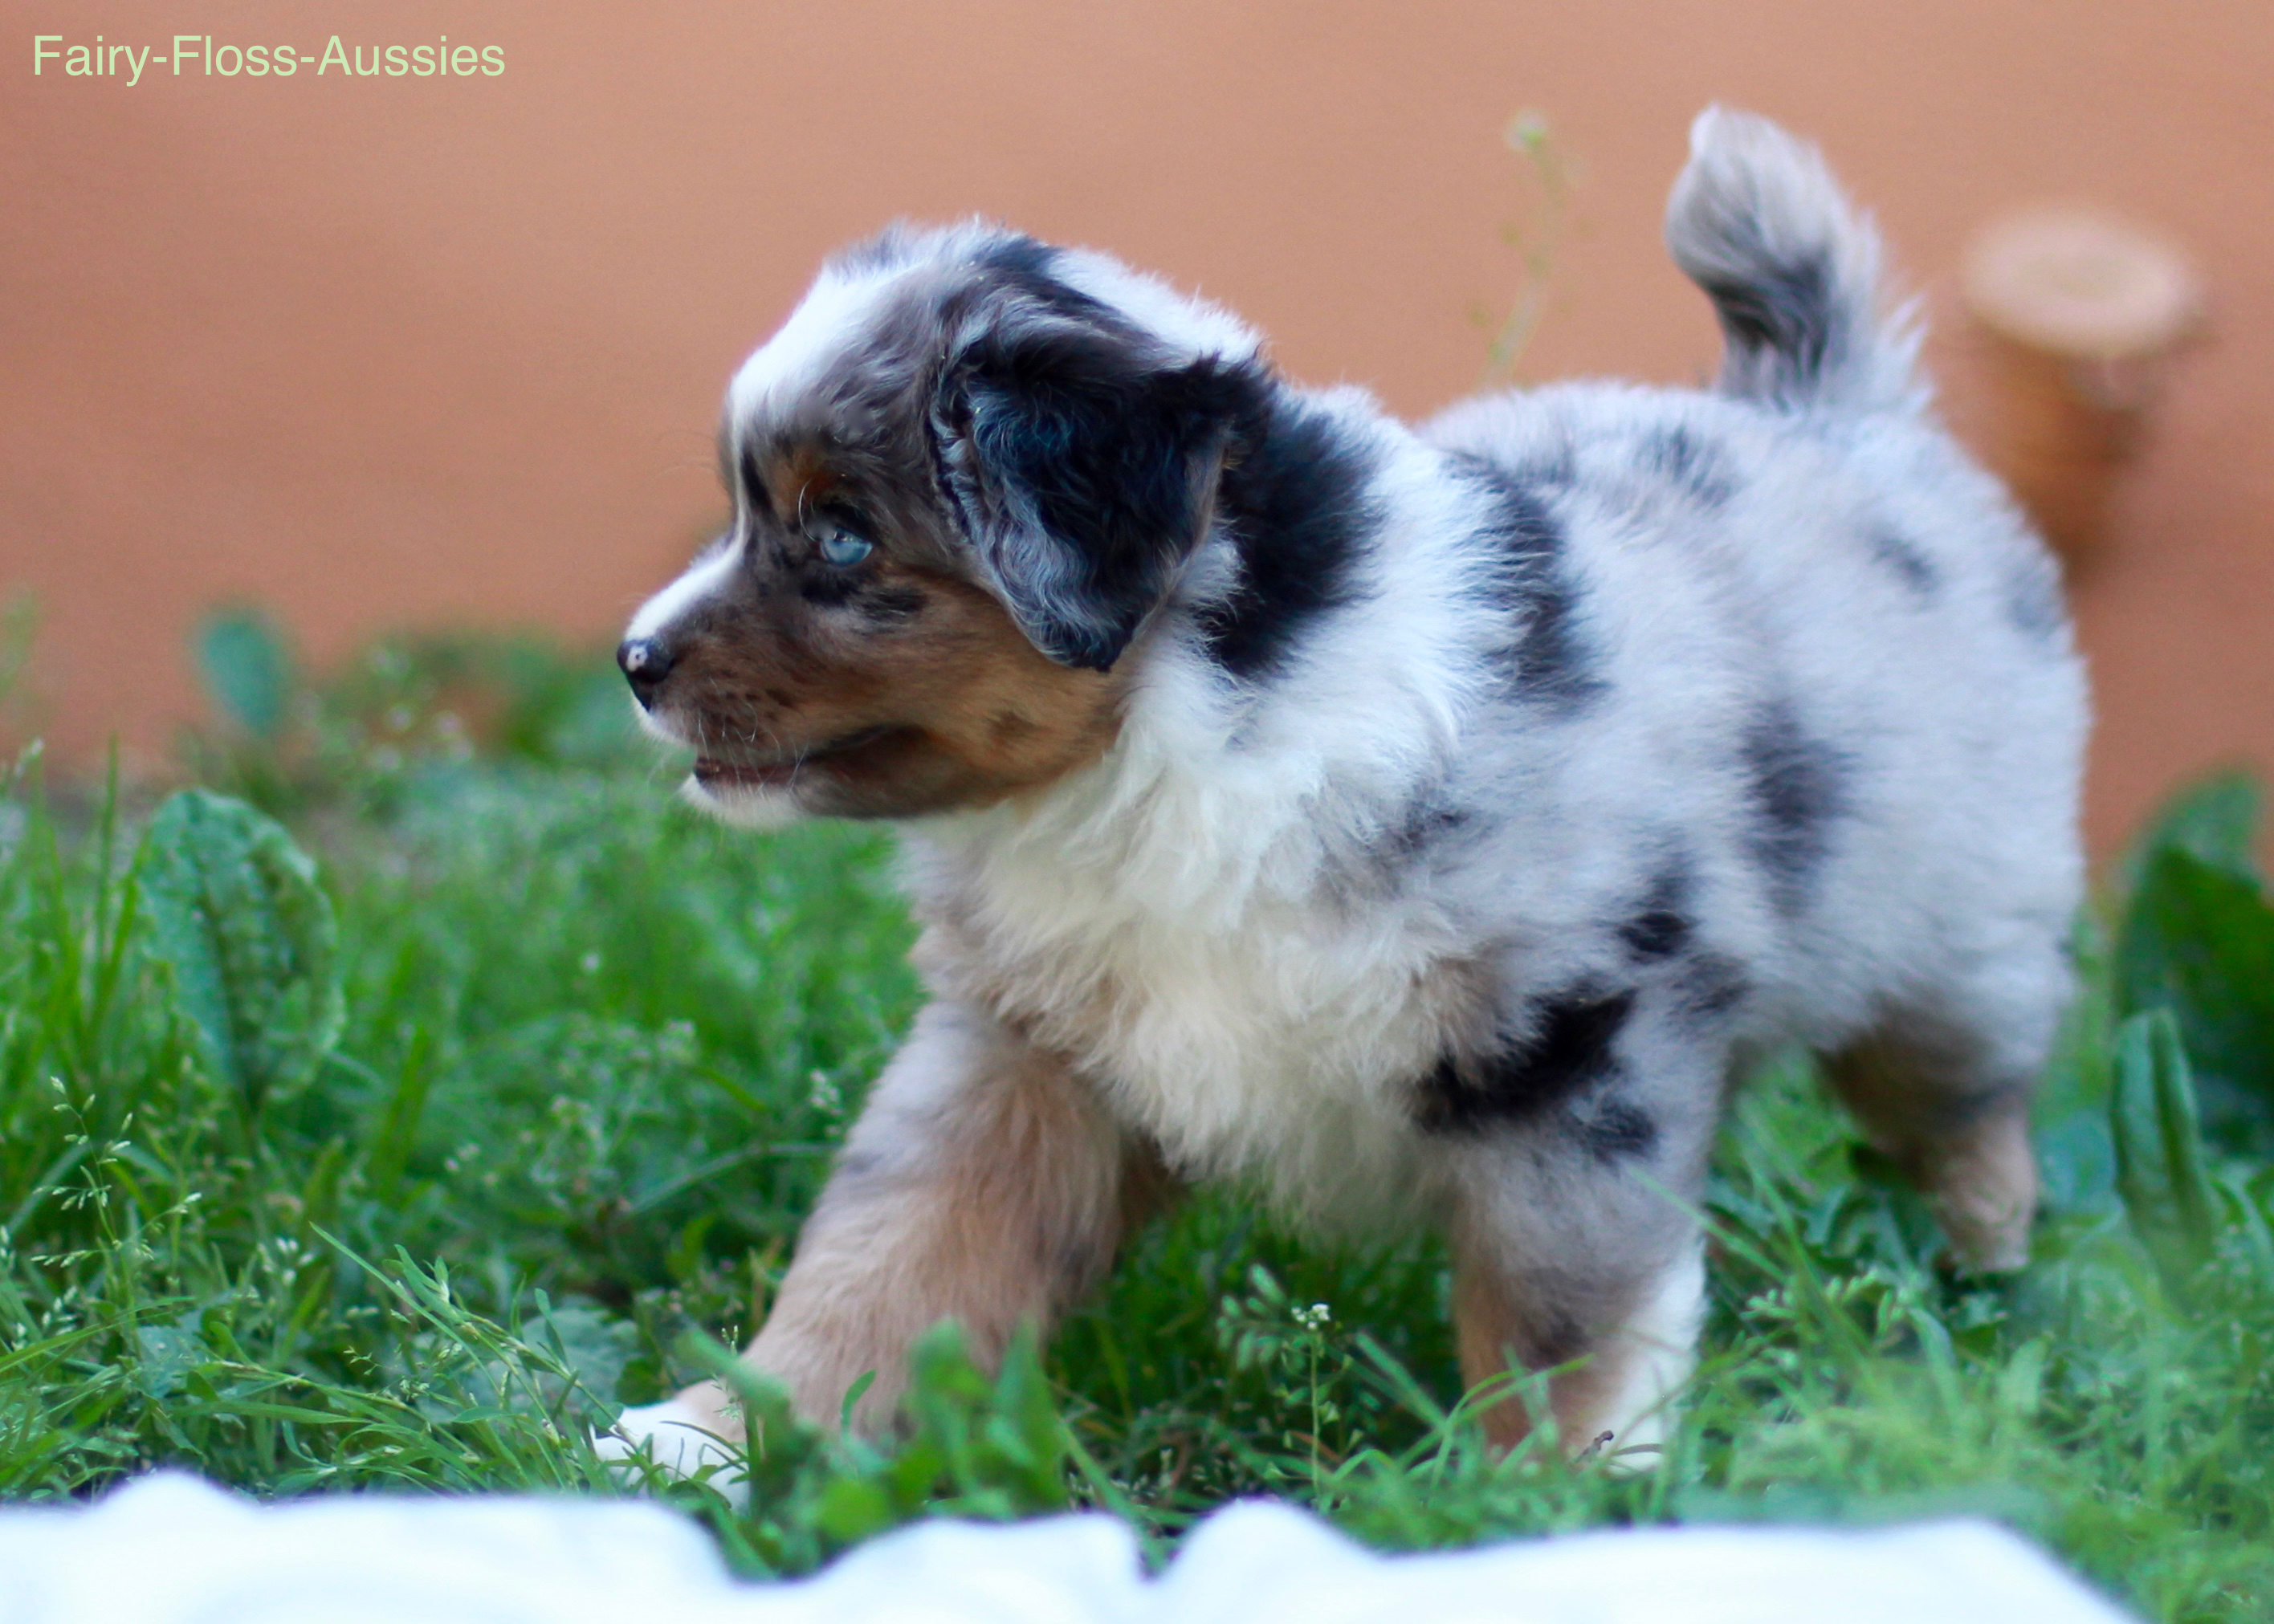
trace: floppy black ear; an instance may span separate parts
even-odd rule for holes
[[[1062,665],[1102,671],[1111,667],[1198,539],[1210,504],[1214,477],[1235,420],[1257,389],[1252,365],[1211,358],[1169,364],[1135,336],[1054,315],[998,322],[950,360],[936,393],[930,419],[943,486],[980,563],[1022,629],[1043,653]]]

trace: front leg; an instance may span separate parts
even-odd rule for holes
[[[1711,1011],[1700,1011],[1677,984],[1656,983],[1609,995],[1593,988],[1532,1002],[1496,1048],[1442,1067],[1425,1088],[1425,1122],[1439,1135],[1452,1196],[1453,1307],[1464,1379],[1472,1387],[1511,1368],[1552,1372],[1546,1395],[1562,1447],[1577,1453],[1605,1447],[1637,1463],[1662,1440],[1666,1405],[1688,1375],[1704,1297],[1696,1209],[1719,1101],[1725,1056]],[[1482,1416],[1488,1440],[1503,1449],[1520,1440],[1540,1417],[1512,1395]]]
[[[847,1391],[864,1372],[876,1372],[853,1417],[858,1430],[874,1435],[890,1425],[906,1382],[907,1351],[916,1336],[945,1317],[960,1320],[973,1356],[985,1366],[997,1362],[1022,1320],[1046,1325],[1105,1270],[1131,1221],[1147,1209],[1164,1182],[1151,1154],[1125,1134],[1061,1062],[1031,1047],[985,1014],[944,1001],[922,1011],[906,1043],[879,1079],[803,1231],[770,1315],[744,1358],[786,1385],[800,1414],[833,1427]],[[714,1457],[702,1433],[739,1441],[742,1426],[719,1383],[705,1382],[622,1419],[620,1436],[651,1441],[658,1459],[689,1469]]]
[[[1615,1243],[1625,1255],[1588,1257],[1578,1270],[1541,1243],[1554,1225],[1500,1227],[1472,1215],[1455,1230],[1454,1302],[1457,1337],[1464,1380],[1469,1387],[1507,1374],[1512,1360],[1525,1370],[1555,1370],[1546,1395],[1562,1447],[1575,1455],[1603,1449],[1638,1465],[1660,1447],[1670,1421],[1665,1409],[1691,1370],[1704,1293],[1702,1259],[1695,1235],[1650,1234],[1656,1225],[1633,1222],[1630,1214]],[[1502,1450],[1521,1442],[1537,1419],[1519,1398],[1509,1397],[1489,1408],[1482,1417],[1487,1440]]]

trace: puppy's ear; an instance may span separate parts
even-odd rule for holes
[[[1168,588],[1175,568],[1198,542],[1212,507],[1216,477],[1235,424],[1260,396],[1254,365],[1209,357],[1182,364],[1161,358],[1143,339],[1055,314],[993,320],[948,361],[933,399],[930,422],[943,487],[983,571],[1031,642],[1058,664],[1101,671],[1111,667]]]

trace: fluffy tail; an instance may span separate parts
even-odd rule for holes
[[[1691,126],[1691,156],[1670,195],[1664,232],[1674,260],[1711,297],[1725,335],[1726,350],[1718,386],[1723,393],[1791,409],[1909,410],[1926,398],[1916,366],[1920,334],[1906,312],[1882,321],[1878,313],[1879,243],[1869,219],[1852,209],[1817,150],[1758,116],[1713,107]]]

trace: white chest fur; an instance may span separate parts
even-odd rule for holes
[[[1251,891],[1239,906],[1198,918],[1156,906],[1141,888],[1042,864],[984,863],[977,884],[919,887],[920,906],[930,923],[918,961],[941,991],[975,1002],[1074,1064],[1107,1097],[1122,1119],[1156,1141],[1171,1165],[1192,1177],[1254,1177],[1292,1214],[1337,1228],[1408,1215],[1425,1202],[1406,1093],[1442,1052],[1448,1030],[1465,1014],[1466,982],[1414,922],[1378,906],[1346,907],[1324,896],[1293,901]]]

